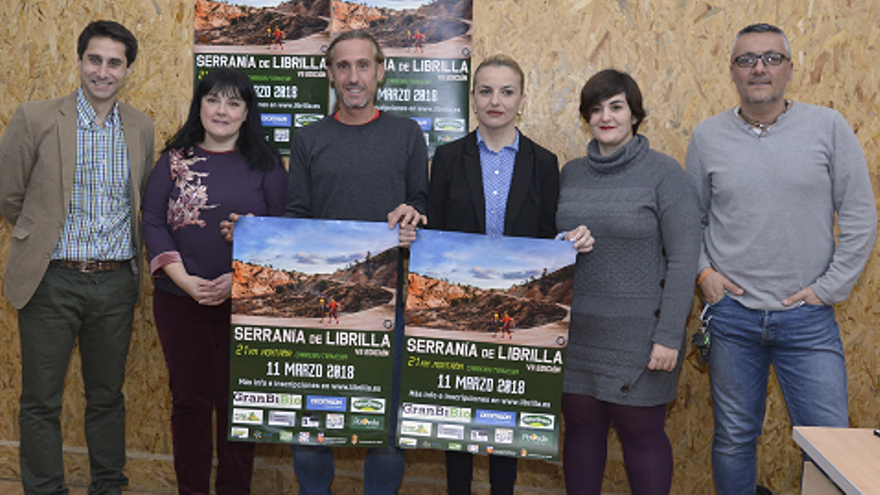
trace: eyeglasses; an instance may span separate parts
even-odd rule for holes
[[[757,64],[758,60],[761,60],[765,66],[778,66],[788,59],[786,55],[776,52],[769,52],[761,54],[746,53],[734,58],[733,63],[741,68],[754,68]]]

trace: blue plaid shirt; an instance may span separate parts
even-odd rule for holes
[[[66,222],[53,255],[53,259],[80,260],[121,260],[133,258],[136,254],[132,241],[129,159],[117,102],[101,128],[96,121],[97,115],[80,88],[77,94],[77,116],[76,165],[69,211]]]
[[[485,202],[486,218],[486,234],[492,236],[499,237],[503,235],[507,200],[511,183],[516,154],[519,148],[520,134],[518,130],[513,144],[504,147],[496,153],[488,147],[477,128],[477,141],[480,154]]]

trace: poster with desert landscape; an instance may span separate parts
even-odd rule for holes
[[[231,331],[231,391],[230,438],[255,442],[374,447],[387,445],[389,423],[398,254],[397,232],[383,223],[259,217],[244,217],[236,224],[233,251],[233,272]]]
[[[378,91],[376,100],[378,109],[414,119],[422,127],[431,157],[436,147],[467,135],[473,23],[473,0],[376,0],[352,1],[334,0],[332,4],[332,32],[334,37],[343,32],[353,30],[366,30],[377,40],[385,56],[385,80]]]
[[[400,447],[452,450],[550,460],[557,459],[563,371],[567,344],[573,272],[576,252],[570,242],[421,230],[411,248],[405,316],[406,323],[398,443]]]
[[[284,156],[289,154],[291,136],[298,129],[325,116],[329,110],[329,90],[324,55],[330,40],[330,0],[243,0],[227,1],[195,0],[194,41],[194,79],[195,83],[212,70],[222,67],[234,68],[244,71],[253,81],[259,102],[263,125],[267,131],[269,139]]]

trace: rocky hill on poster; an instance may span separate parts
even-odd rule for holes
[[[233,314],[244,315],[281,317],[320,317],[320,298],[327,300],[332,297],[339,302],[344,311],[352,313],[393,302],[397,277],[397,248],[393,247],[372,257],[368,252],[366,257],[330,274],[308,274],[233,260]]]
[[[494,331],[492,319],[496,310],[501,316],[506,312],[515,319],[517,328],[531,328],[563,320],[568,312],[564,306],[570,305],[574,265],[570,265],[506,290],[485,290],[466,285],[461,285],[410,272],[407,299],[406,324],[414,326],[449,330]]]
[[[468,33],[470,26],[467,20],[472,19],[472,0],[435,0],[416,9],[396,9],[371,7],[360,3],[339,1],[334,2],[334,31],[365,29],[377,39],[382,46],[393,47],[407,47],[412,45],[412,35],[417,31],[425,35],[424,43],[437,43]]]
[[[206,0],[196,0],[195,11],[195,43],[201,45],[267,45],[270,40],[267,30],[280,29],[284,34],[283,38],[287,40],[303,38],[327,29],[330,0],[290,0],[273,7],[258,8],[234,5]]]

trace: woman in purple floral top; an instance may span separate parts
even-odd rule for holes
[[[217,494],[249,494],[253,467],[253,443],[227,442],[232,267],[232,246],[220,233],[220,223],[232,213],[277,216],[283,215],[287,176],[276,151],[265,141],[254,87],[246,75],[234,69],[218,69],[205,76],[196,88],[187,121],[166,146],[147,183],[143,208],[145,240],[155,285],[153,300],[154,316],[168,366],[172,396],[172,426],[175,467],[180,493],[209,493],[213,449],[212,416],[216,411],[218,469],[214,488]]]

